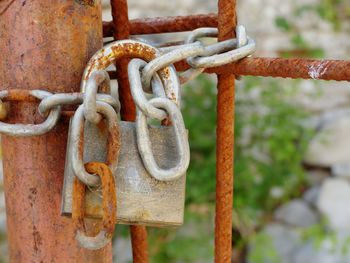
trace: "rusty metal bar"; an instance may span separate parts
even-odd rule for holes
[[[262,76],[267,77],[296,78],[326,80],[350,81],[350,60],[324,60],[302,59],[296,58],[292,59],[276,58],[246,58],[234,64],[231,64],[224,67],[209,69],[206,72],[215,72],[220,74],[229,73],[240,75]]]
[[[205,73],[227,74],[244,75],[268,77],[272,77],[291,78],[296,79],[300,78],[305,79],[331,80],[340,81],[350,81],[350,60],[321,60],[309,59],[293,58],[289,59],[281,58],[246,58],[234,63],[219,67],[205,69]],[[184,60],[175,64],[177,71],[183,71],[190,68],[190,67]]]
[[[161,17],[140,19],[136,19],[130,20],[129,26],[130,30],[130,34],[134,35],[147,34],[170,33],[178,32],[189,31],[202,27],[217,27],[217,14],[200,14],[198,15],[183,16],[165,17]],[[110,22],[103,22],[103,33],[104,37],[108,37],[113,36],[114,26],[112,21]]]
[[[228,73],[218,75],[217,119],[217,145],[216,154],[217,158],[216,163],[216,205],[215,228],[215,263],[224,263],[231,262],[232,252],[232,216],[233,194],[234,137],[234,121],[235,75]],[[221,41],[234,37],[234,30],[237,22],[236,13],[236,0],[218,0],[218,30],[219,28],[218,40]]]
[[[136,109],[131,94],[128,78],[127,66],[129,61],[126,57],[116,63],[117,71],[117,76],[119,88],[119,95],[121,103],[121,116],[123,120],[131,121],[135,121],[136,115]],[[130,34],[130,27],[128,15],[128,9],[127,0],[111,0],[114,33],[113,31],[113,35],[116,40],[124,39],[128,39]],[[148,248],[146,227],[142,226],[131,225],[130,229],[132,246],[133,262],[138,263],[148,263]]]
[[[37,262],[112,262],[111,245],[97,251],[90,251],[79,248],[74,236],[75,230],[71,219],[60,216],[61,193],[63,181],[68,122],[62,120],[56,128],[51,132],[42,136],[27,138],[18,138],[3,136],[4,185],[5,191],[10,262],[18,263]],[[42,88],[51,92],[71,92],[79,90],[80,80],[84,68],[88,60],[102,45],[102,32],[101,5],[91,6],[81,4],[76,1],[41,1],[37,0],[29,1],[14,1],[10,0],[7,8],[0,16],[0,48],[2,55],[0,62],[0,83],[1,89],[15,89],[21,88],[27,90]],[[35,123],[43,120],[36,111],[37,102],[10,102],[9,120],[16,123]],[[96,221],[89,229],[94,233]]]

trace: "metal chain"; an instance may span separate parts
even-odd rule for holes
[[[102,209],[103,213],[101,227],[97,235],[93,236],[87,236],[85,232],[84,216],[85,214],[85,199],[86,185],[81,182],[78,178],[74,178],[73,187],[72,217],[76,230],[76,239],[81,247],[92,250],[100,249],[107,245],[111,240],[114,232],[116,220],[116,208],[117,204],[116,195],[115,180],[111,170],[106,164],[97,162],[97,163],[92,162],[85,164],[85,167],[88,172],[92,174],[96,174],[101,179],[102,197]]]
[[[37,136],[42,135],[52,130],[57,123],[61,115],[61,106],[68,105],[74,105],[83,103],[84,99],[84,93],[63,93],[53,94],[44,90],[30,90],[27,94],[32,97],[40,100],[38,108],[39,113],[46,118],[44,122],[39,124],[11,124],[0,121],[0,133],[5,134],[9,136],[22,137]],[[104,102],[112,106],[116,112],[119,112],[120,108],[119,100],[107,94],[97,94],[96,99],[98,101]],[[5,106],[2,100],[5,100],[10,95],[9,91],[0,91],[0,109],[6,110],[6,112],[2,112],[0,120],[6,119],[7,111]],[[28,92],[24,90],[23,93]]]
[[[95,124],[99,123],[101,119],[101,115],[97,111],[96,107],[97,97],[97,91],[101,85],[107,88],[112,97],[114,98],[118,105],[117,112],[118,113],[120,109],[120,105],[118,95],[118,91],[117,89],[113,91],[113,89],[110,84],[110,78],[108,74],[105,70],[99,70],[92,73],[87,82],[86,90],[84,93],[84,102],[83,100],[85,118],[89,121]]]
[[[79,106],[74,115],[71,122],[71,128],[70,139],[72,143],[72,160],[71,160],[74,173],[83,183],[89,186],[95,186],[99,185],[100,181],[98,177],[92,174],[88,173],[85,169],[83,159],[83,155],[81,151],[83,148],[83,140],[84,122],[85,118],[84,113],[84,105]],[[107,103],[98,101],[96,104],[96,110],[101,114],[106,117],[108,123],[108,127],[110,138],[108,138],[108,147],[110,148],[116,145],[119,145],[119,132],[113,132],[113,130],[118,129],[118,118],[117,114],[113,108]],[[112,154],[108,154],[109,163],[108,164],[113,172],[117,166],[119,151],[108,150]]]
[[[116,197],[114,179],[112,172],[117,168],[120,145],[120,133],[118,123],[118,115],[120,108],[117,88],[111,87],[109,74],[104,70],[116,60],[126,56],[133,58],[128,65],[128,73],[132,96],[136,106],[136,131],[137,147],[145,168],[152,177],[160,181],[168,181],[177,180],[185,174],[190,160],[190,152],[187,133],[180,109],[181,94],[180,81],[173,63],[186,59],[191,68],[180,76],[182,84],[202,73],[205,68],[215,67],[231,63],[250,55],[255,51],[255,41],[247,37],[244,26],[237,26],[236,31],[237,38],[205,46],[199,39],[205,37],[216,37],[218,33],[217,28],[203,28],[195,30],[190,34],[184,45],[163,48],[159,49],[151,45],[139,41],[129,40],[118,41],[108,44],[91,58],[83,74],[81,85],[81,93],[68,93],[54,94],[41,90],[29,91],[29,95],[40,100],[39,113],[46,118],[42,124],[11,124],[0,122],[0,133],[15,136],[31,136],[45,134],[55,127],[60,117],[62,105],[81,104],[76,110],[71,122],[70,139],[72,143],[72,166],[75,176],[73,198],[73,217],[77,230],[76,237],[81,246],[90,249],[98,249],[104,247],[110,240],[113,234],[116,215]],[[176,166],[169,168],[159,167],[154,157],[148,127],[148,117],[162,121],[166,120],[173,127],[178,156]],[[85,120],[95,124],[100,123],[102,116],[106,118],[108,124],[107,163],[96,163],[84,164],[84,149],[83,140]],[[94,237],[86,236],[83,225],[85,186],[97,186],[102,183],[103,194],[103,208],[104,212],[101,231]],[[2,101],[9,95],[9,91],[0,91],[0,121],[7,116],[6,108]],[[97,94],[100,86],[107,89],[107,94]],[[148,101],[149,95],[153,97]]]
[[[143,86],[141,82],[140,69],[148,64],[140,59],[132,59],[128,66],[128,74],[130,86],[131,93],[136,106],[140,110],[146,115],[150,117],[155,119],[162,120],[166,118],[167,116],[166,112],[161,109],[155,107],[149,103],[143,91]],[[162,85],[162,80],[158,77],[152,79],[152,87],[159,87],[163,88]],[[155,91],[160,94],[159,88]],[[165,98],[165,92],[163,91],[164,96]]]
[[[173,46],[156,49],[152,45],[132,40],[117,41],[105,46],[101,52],[97,52],[90,61],[84,73],[81,84],[82,92],[89,90],[85,96],[81,93],[72,93],[52,94],[43,90],[36,90],[30,91],[30,95],[41,100],[39,107],[39,113],[47,118],[42,124],[8,124],[0,121],[0,133],[12,136],[35,136],[47,133],[56,125],[60,116],[62,105],[85,103],[85,117],[89,120],[96,123],[101,118],[96,110],[95,101],[102,101],[112,105],[118,113],[120,109],[120,105],[115,87],[110,90],[110,94],[97,94],[97,89],[100,84],[109,82],[109,77],[107,73],[96,73],[92,79],[87,77],[93,73],[101,67],[95,65],[99,58],[103,57],[108,58],[102,66],[106,66],[113,62],[112,55],[120,49],[127,48],[128,45],[143,45],[139,52],[154,52],[158,54],[155,58],[147,63],[143,63],[134,61],[129,67],[129,78],[132,83],[132,89],[136,104],[148,118],[164,119],[166,114],[162,109],[158,109],[148,102],[141,90],[152,92],[157,97],[169,97],[179,105],[181,96],[179,86],[193,78],[202,73],[205,68],[215,67],[231,63],[251,55],[255,50],[255,41],[247,36],[244,26],[237,26],[236,31],[237,38],[228,40],[205,46],[199,39],[205,37],[217,37],[217,28],[200,28],[191,32],[184,45]],[[179,79],[176,75],[176,71],[172,64],[185,58],[192,68],[180,74]],[[1,100],[7,97],[9,91],[0,91],[0,120],[6,119],[7,113],[6,107]],[[138,72],[141,68],[142,74],[138,77]],[[86,89],[87,85],[95,88]],[[164,71],[165,67],[169,70]]]
[[[42,135],[48,132],[55,127],[60,117],[61,110],[61,106],[56,106],[50,110],[49,114],[44,122],[39,124],[11,124],[0,122],[0,133],[12,136],[18,136],[16,137],[23,136],[21,137],[35,136]],[[52,93],[42,90],[34,90],[30,92],[30,95],[40,100],[52,95]],[[0,101],[2,105],[1,99],[5,99],[8,95],[8,91],[0,91]]]
[[[147,117],[141,110],[137,110],[136,124],[137,146],[145,167],[151,176],[160,181],[170,181],[175,180],[184,175],[188,167],[190,158],[188,138],[181,112],[175,103],[165,98],[154,98],[147,102],[155,107],[164,109],[168,114],[175,132],[177,152],[179,157],[177,165],[169,169],[163,169],[158,166],[154,158],[152,151],[151,143],[148,130]]]

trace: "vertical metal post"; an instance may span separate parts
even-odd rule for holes
[[[125,58],[116,63],[119,88],[119,95],[121,103],[121,116],[123,120],[131,121],[135,121],[136,114],[135,105],[132,98],[128,78],[127,67],[129,59]],[[112,13],[114,30],[114,38],[118,40],[123,39],[128,39],[130,34],[127,0],[111,0]],[[147,231],[145,226],[130,226],[131,240],[132,244],[133,262],[138,263],[148,263],[148,254]]]
[[[62,120],[53,131],[42,136],[26,138],[3,137],[4,185],[5,191],[10,261],[16,263],[41,262],[112,262],[111,246],[97,251],[90,251],[79,248],[74,236],[74,230],[71,219],[62,217],[60,213],[61,193],[63,181],[68,122]],[[100,1],[95,1],[93,6],[89,5],[92,1],[65,1],[59,0],[45,1],[35,0],[29,1],[23,0],[13,1],[4,0],[10,3],[8,7],[0,16],[0,48],[2,55],[0,62],[0,83],[1,89],[43,89],[53,92],[69,92],[78,91],[83,70],[88,60],[94,52],[102,46],[102,26]],[[26,102],[12,102],[8,121],[19,123],[35,123],[43,121],[36,109],[38,104]],[[89,229],[94,232],[94,223]]]
[[[218,79],[217,117],[217,145],[216,154],[217,158],[216,171],[216,198],[215,239],[215,263],[224,263],[231,262],[232,250],[232,212],[233,190],[234,139],[234,109],[235,87],[235,77],[231,74],[219,74]],[[234,31],[236,24],[236,0],[218,0],[218,24],[219,32],[218,39],[221,41],[234,37]]]

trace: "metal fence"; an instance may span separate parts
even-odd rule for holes
[[[218,75],[217,119],[217,154],[216,177],[216,206],[215,229],[215,262],[230,262],[232,253],[232,215],[234,171],[234,134],[235,76],[240,75],[267,76],[289,78],[320,79],[327,80],[343,80],[350,81],[350,61],[271,58],[245,58],[238,62],[225,66],[207,69],[205,73],[213,73]],[[103,37],[113,37],[117,40],[128,39],[130,35],[138,35],[188,31],[201,27],[217,27],[219,31],[218,40],[222,41],[234,37],[237,20],[236,13],[236,0],[218,0],[218,14],[209,14],[185,16],[128,20],[128,13],[127,0],[111,0],[113,22],[103,22]],[[117,71],[110,76],[117,78],[120,90],[121,110],[122,119],[130,121],[135,120],[135,106],[131,96],[127,75],[127,67],[128,59],[124,58],[116,63]],[[131,233],[134,263],[148,262],[148,249],[146,228],[142,226],[130,226]],[[47,237],[40,236],[35,227],[31,231],[34,238],[32,251],[22,252],[32,255],[27,258],[34,258],[33,253],[41,254],[37,258],[57,258],[52,262],[60,262],[57,255],[52,255],[48,253],[40,252],[42,246],[50,252],[54,244],[43,245]],[[85,262],[109,262],[110,248],[106,248],[103,252],[85,255]],[[5,181],[5,191],[9,197],[9,202],[16,199],[10,192],[11,188],[15,189],[15,175],[11,174],[14,170],[8,166],[4,168],[10,174]],[[37,189],[31,188],[29,182],[17,187],[25,192],[30,191],[28,197],[32,207],[38,195],[43,193],[37,193]],[[11,258],[15,260],[20,257],[18,252],[21,240],[14,235],[10,240]],[[25,222],[14,218],[21,213],[18,207],[9,215],[11,220],[17,221],[10,225],[9,232],[15,232],[14,226],[25,227]],[[16,156],[16,147],[5,154],[7,161],[22,161]],[[190,67],[184,60],[175,64],[177,70],[183,71]],[[57,234],[56,239],[61,241],[65,239],[65,233],[50,233],[47,227],[46,236]],[[12,141],[6,138],[4,146],[19,146],[21,141]],[[52,180],[51,167],[45,166],[44,171],[48,180]],[[48,211],[36,211],[38,214],[52,210],[48,202],[43,201],[43,207],[47,207]],[[35,160],[38,163],[48,157],[39,153]],[[43,141],[37,140],[39,146],[31,151],[43,149],[47,146],[40,146]],[[62,252],[62,260],[66,260],[69,256],[69,252]],[[29,144],[24,143],[24,147],[28,149],[37,142],[33,141]],[[51,136],[50,141],[56,141]],[[64,146],[58,144],[62,150]],[[25,262],[19,260],[13,262]],[[49,188],[41,190],[48,191]],[[56,164],[61,165],[62,161]],[[23,1],[23,6],[27,3]],[[55,179],[59,183],[59,179]]]

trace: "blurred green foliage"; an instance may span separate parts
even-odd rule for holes
[[[271,263],[281,263],[282,261],[281,257],[280,257],[275,249],[272,238],[268,235],[264,233],[259,233],[253,237],[251,241],[251,245],[255,248],[251,250],[253,252],[249,254],[248,259],[249,262],[258,263],[268,262]]]
[[[298,82],[286,81],[286,85],[281,85],[280,81],[268,78],[245,77],[238,86],[236,92],[235,139],[235,199],[234,206],[240,218],[248,218],[253,225],[248,227],[255,228],[262,224],[266,216],[271,212],[273,208],[284,200],[299,194],[305,182],[302,164],[302,158],[312,132],[303,126],[302,121],[308,116],[299,107],[291,102],[298,86]],[[152,262],[175,262],[181,258],[181,262],[201,262],[205,259],[212,263],[213,249],[213,213],[215,201],[216,105],[216,88],[213,79],[203,76],[184,88],[182,112],[188,130],[191,150],[191,161],[187,176],[185,227],[178,231],[153,229],[150,234],[153,246],[157,248],[152,252],[154,256]],[[239,234],[235,241],[242,246],[252,237],[240,230],[240,225],[234,225]],[[280,194],[276,197],[271,193],[275,189],[279,189]]]
[[[256,248],[249,256],[250,262],[260,263],[267,254],[272,263],[280,260],[269,237],[260,232],[255,232],[271,219],[271,215],[276,206],[296,196],[300,196],[306,186],[302,161],[308,143],[314,132],[305,125],[308,114],[300,107],[293,103],[295,96],[299,89],[299,81],[282,80],[267,78],[245,77],[237,84],[236,93],[235,129],[235,163],[234,234],[235,248],[242,249],[249,243]],[[213,234],[215,198],[216,108],[216,90],[213,79],[203,76],[184,88],[182,110],[189,136],[191,151],[191,162],[187,175],[186,198],[185,225],[178,230],[158,229],[149,229],[150,237],[152,262],[213,262]],[[317,3],[298,6],[289,17],[276,17],[275,21],[276,27],[289,34],[292,50],[281,50],[281,57],[296,57],[323,58],[326,52],[315,43],[310,43],[303,38],[301,30],[296,24],[297,19],[309,12],[316,14],[331,24],[336,31],[342,28],[342,21],[350,19],[350,2],[346,0],[321,0]],[[333,234],[325,233],[325,226],[320,224],[304,230],[301,234],[305,241],[313,240],[318,247],[325,238],[333,238]]]

